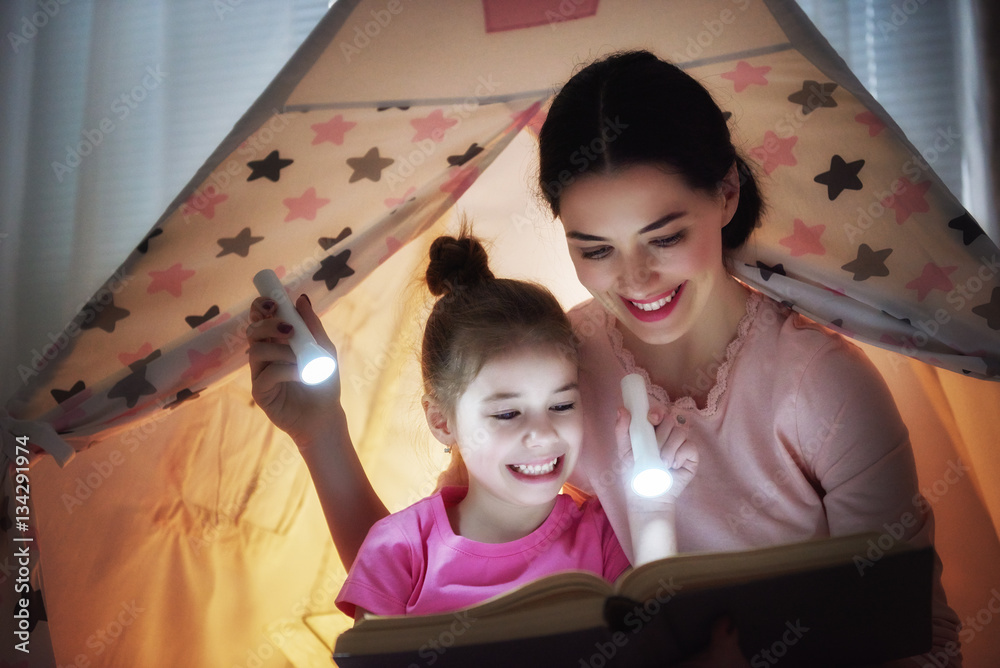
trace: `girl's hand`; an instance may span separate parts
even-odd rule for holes
[[[347,420],[340,405],[340,370],[329,379],[317,385],[307,386],[300,381],[295,357],[288,343],[293,327],[276,316],[276,303],[270,299],[259,297],[251,304],[250,315],[251,324],[247,327],[253,398],[273,423],[292,437],[300,449],[307,448],[325,435],[339,433]],[[336,358],[336,349],[324,330],[307,297],[303,295],[295,302],[295,307],[319,344]]]

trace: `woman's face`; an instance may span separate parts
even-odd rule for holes
[[[561,217],[579,281],[638,339],[649,344],[671,343],[692,330],[713,302],[713,297],[728,278],[723,259],[721,231],[735,213],[739,192],[735,168],[726,178],[717,196],[690,188],[680,176],[653,165],[637,165],[608,174],[586,175],[566,188],[561,199]]]

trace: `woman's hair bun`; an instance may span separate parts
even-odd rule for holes
[[[482,244],[474,236],[462,235],[457,238],[448,236],[442,236],[435,239],[430,248],[430,261],[426,274],[426,282],[431,293],[435,296],[446,295],[459,286],[465,287],[493,279],[494,275],[489,268],[488,255]]]

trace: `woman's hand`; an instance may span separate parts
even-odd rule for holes
[[[250,314],[251,324],[247,327],[253,398],[273,423],[291,436],[301,450],[307,448],[325,436],[342,432],[345,426],[346,418],[340,404],[340,372],[320,384],[308,386],[300,381],[295,356],[287,342],[293,332],[292,325],[277,318],[277,308],[274,300],[258,296],[251,305]],[[294,305],[319,345],[336,357],[336,349],[324,330],[307,297],[301,295]]]
[[[693,478],[697,469],[698,455],[695,446],[687,441],[685,430],[677,428],[666,429],[666,425],[660,425],[658,437],[661,460],[670,470],[674,480],[669,490],[657,497],[648,498],[640,496],[631,489],[631,466],[627,469],[629,477],[622,481],[625,488],[629,526],[631,537],[633,565],[637,567],[646,563],[675,555],[677,551],[675,524],[676,500]],[[631,448],[629,433],[630,417],[626,409],[619,409],[615,427],[615,433],[619,450],[629,452]]]
[[[649,418],[654,424],[661,422],[656,427],[657,437],[662,462],[669,469],[673,479],[670,489],[661,496],[652,498],[649,502],[656,505],[673,504],[691,481],[697,471],[698,459],[698,452],[694,444],[687,440],[685,430],[670,423],[662,423],[659,415],[654,413]],[[625,444],[625,449],[631,449],[629,430],[631,418],[627,410],[622,407],[618,412],[615,428],[616,439],[620,447]]]
[[[708,647],[696,655],[676,665],[676,668],[749,668],[750,664],[740,650],[737,631],[728,617],[722,617],[714,622],[711,631],[711,637]]]

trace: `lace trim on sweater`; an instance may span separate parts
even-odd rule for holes
[[[664,388],[652,383],[647,371],[636,364],[633,353],[624,347],[622,334],[615,325],[616,319],[605,312],[605,328],[615,356],[628,374],[638,373],[643,376],[651,394],[655,399],[668,407],[673,406],[698,413],[706,417],[716,414],[727,388],[729,373],[751,330],[764,297],[759,292],[751,292],[747,301],[746,312],[739,322],[736,336],[727,346],[724,357],[716,372],[714,383],[708,393],[705,408],[699,410],[695,399],[690,396],[679,397],[676,401],[672,401]]]

